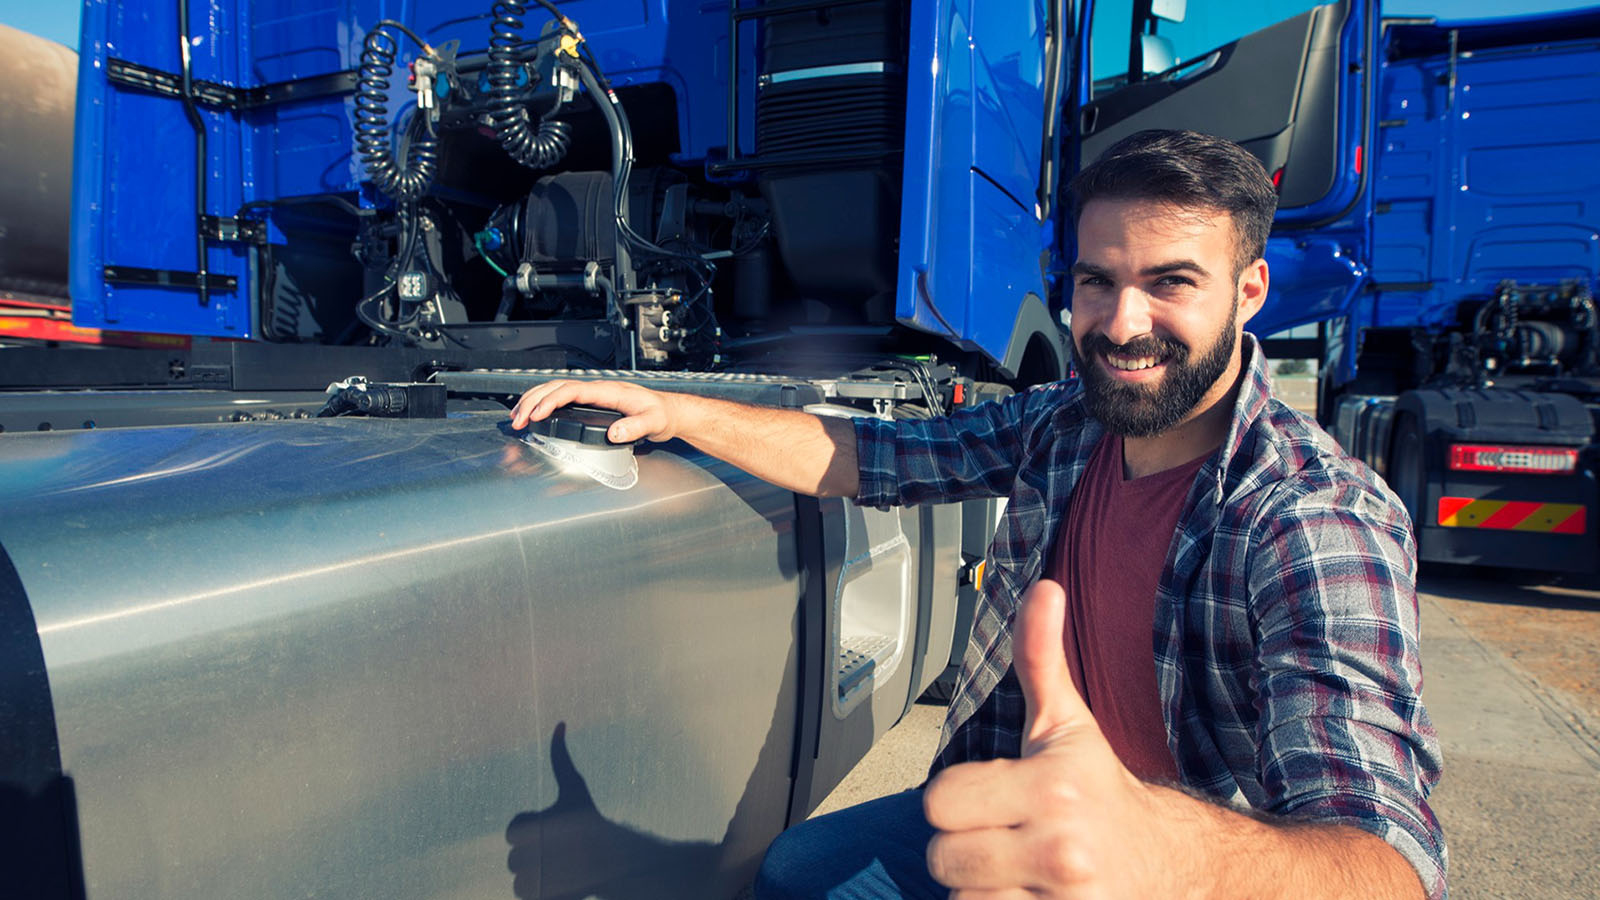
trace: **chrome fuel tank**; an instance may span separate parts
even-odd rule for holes
[[[556,466],[500,429],[501,414],[422,421],[346,419],[8,435],[0,443],[0,564],[8,556],[38,630],[63,771],[74,791],[83,880],[88,898],[345,897],[726,897],[735,892],[789,814],[798,699],[801,583],[794,497],[674,444],[638,451],[638,485],[618,491]]]

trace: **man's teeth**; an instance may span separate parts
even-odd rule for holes
[[[1155,356],[1133,357],[1121,357],[1107,354],[1106,359],[1112,367],[1126,371],[1135,371],[1145,369],[1160,364],[1161,359]]]

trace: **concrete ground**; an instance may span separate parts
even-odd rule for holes
[[[1557,685],[1571,677],[1559,661],[1565,644],[1600,647],[1600,591],[1586,589],[1571,606],[1535,588],[1464,577],[1426,582],[1421,596],[1424,634],[1425,701],[1440,733],[1445,757],[1445,775],[1431,801],[1450,841],[1452,896],[1459,899],[1512,897],[1546,900],[1600,896],[1600,712],[1581,696]],[[1512,655],[1506,631],[1475,628],[1475,620],[1485,614],[1503,616],[1509,612],[1533,624],[1570,611],[1580,613],[1577,628],[1553,639],[1539,652]]]

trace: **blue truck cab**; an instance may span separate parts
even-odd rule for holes
[[[984,10],[961,0],[796,0],[784,3],[611,2],[346,3],[228,0],[192,16],[188,4],[150,1],[85,6],[76,145],[71,284],[74,320],[80,326],[244,341],[121,356],[89,374],[56,358],[0,360],[0,379],[10,386],[161,385],[311,390],[362,365],[414,372],[479,366],[775,372],[890,379],[898,396],[941,394],[938,407],[1069,374],[1072,223],[1060,197],[1065,177],[1120,138],[1144,128],[1192,128],[1236,139],[1263,159],[1281,196],[1269,249],[1273,294],[1251,328],[1263,336],[1316,325],[1318,338],[1268,342],[1272,355],[1321,357],[1319,416],[1349,449],[1391,480],[1413,514],[1424,559],[1593,570],[1597,270],[1594,159],[1595,10],[1472,22],[1382,18],[1370,0],[1274,0],[1243,13],[1229,4],[1155,0],[1034,0]]]
[[[1588,111],[1600,89],[1600,11],[1592,8],[1544,15],[1457,22],[1389,18],[1381,30],[1366,275],[1345,310],[1327,320],[1320,411],[1337,439],[1386,477],[1411,512],[1422,561],[1582,573],[1596,571],[1596,423],[1600,421],[1600,326],[1593,295],[1600,284],[1600,124]]]
[[[1061,320],[1070,303],[1071,222],[1058,200],[1064,174],[1120,137],[1145,127],[1194,127],[1238,139],[1268,162],[1284,201],[1270,255],[1281,291],[1258,325],[1267,333],[1333,316],[1348,306],[1364,260],[1375,10],[1359,0],[1275,3],[1247,18],[1216,4],[1044,0],[980,10],[964,2],[622,3],[592,0],[547,9],[538,3],[315,4],[235,0],[191,16],[182,3],[87,4],[84,17],[71,278],[75,322],[84,326],[249,340],[258,354],[276,347],[384,348],[519,354],[525,365],[631,369],[792,369],[800,359],[941,358],[963,377],[1018,386],[1065,376],[1071,356]]]
[[[792,367],[794,358],[934,354],[988,380],[1028,383],[1062,377],[1069,357],[1048,287],[1067,25],[1065,4],[1026,2],[973,14],[967,3],[844,2],[750,5],[592,0],[555,7],[530,2],[310,4],[277,0],[236,0],[184,16],[182,3],[90,3],[85,7],[72,276],[75,321],[100,327],[298,344],[521,352],[529,365],[712,370],[754,362]]]

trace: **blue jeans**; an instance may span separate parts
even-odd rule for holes
[[[864,803],[797,824],[780,835],[768,850],[755,883],[755,900],[898,900],[902,898],[947,898],[949,891],[931,878],[926,866],[926,847],[935,830],[923,819],[921,790],[911,790]]]

